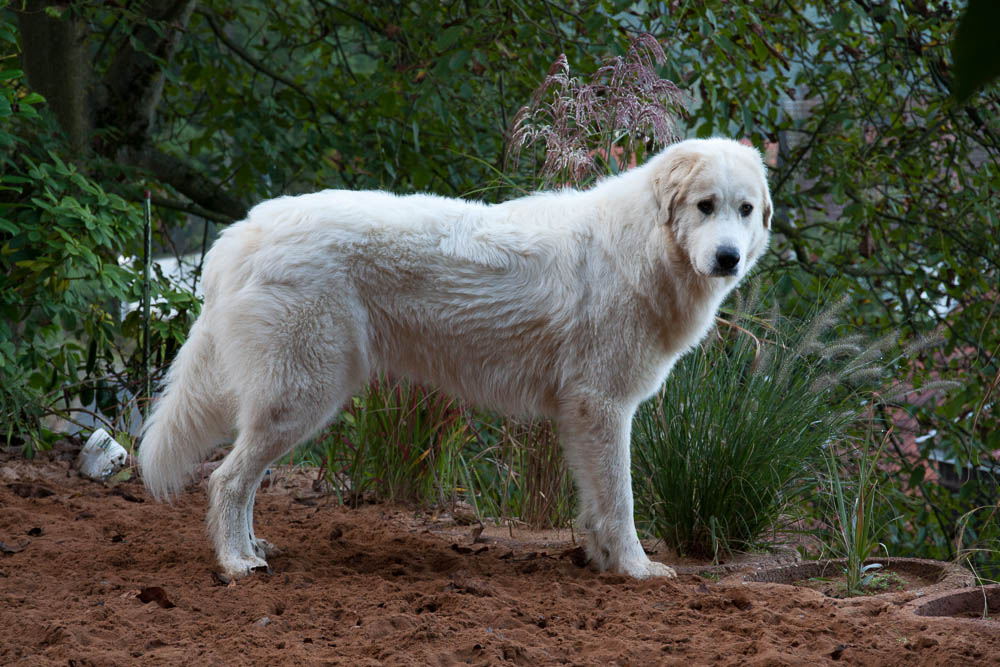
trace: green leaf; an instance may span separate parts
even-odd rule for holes
[[[451,57],[449,61],[449,66],[451,70],[456,72],[464,69],[465,64],[470,59],[471,53],[467,50],[463,49],[455,52]]]
[[[86,363],[85,368],[85,372],[88,377],[92,375],[96,366],[97,354],[97,337],[92,337],[88,347]]]
[[[434,44],[435,49],[441,52],[448,51],[456,43],[461,39],[464,34],[465,30],[462,25],[455,25],[445,29],[436,40]]]
[[[850,21],[851,15],[849,11],[845,9],[839,9],[831,15],[830,19],[833,29],[839,31],[847,27]]]
[[[80,398],[81,404],[85,407],[89,407],[94,400],[95,396],[95,390],[92,382],[86,382],[81,389],[80,394]]]

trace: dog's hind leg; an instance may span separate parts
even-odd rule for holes
[[[256,492],[260,487],[261,479],[253,487],[249,502],[245,511],[247,530],[254,553],[258,556],[265,559],[278,553],[277,547],[265,539],[256,537],[254,533],[253,522],[253,515]]]
[[[368,377],[357,335],[351,336],[346,324],[304,316],[296,320],[283,320],[281,329],[255,332],[259,338],[240,337],[229,352],[240,357],[227,360],[230,368],[238,367],[238,436],[231,451],[209,480],[210,503],[208,525],[221,567],[228,576],[241,576],[258,567],[266,567],[265,557],[274,550],[273,545],[253,534],[253,514],[255,494],[269,465],[329,422],[347,399]],[[297,336],[289,336],[283,332],[293,326]]]
[[[610,570],[641,579],[657,576],[676,577],[672,568],[648,559],[638,538],[634,522],[634,508],[630,464],[630,432],[633,410],[593,395],[563,402],[559,427],[567,460],[574,475],[579,493],[579,522],[587,534],[586,551],[592,563],[602,570]]]
[[[312,400],[302,401],[282,400],[279,404],[273,403],[260,414],[255,414],[241,430],[232,450],[209,480],[210,509],[208,515],[208,525],[222,570],[229,576],[242,576],[256,568],[268,566],[265,558],[276,550],[269,542],[255,536],[253,528],[253,512],[255,495],[268,466],[325,424],[347,397],[339,392],[334,396],[326,389],[328,399],[323,406]]]
[[[242,576],[254,569],[266,567],[266,543],[255,536],[253,530],[253,510],[256,491],[267,468],[274,460],[287,452],[314,429],[315,424],[301,421],[293,429],[286,419],[283,424],[265,424],[267,417],[255,419],[253,425],[242,429],[231,451],[209,480],[210,506],[208,516],[208,525],[222,571],[230,576]]]
[[[209,532],[213,540],[219,563],[224,573],[233,577],[243,576],[256,568],[267,568],[267,563],[262,556],[256,553],[249,528],[253,519],[246,514],[252,507],[254,494],[259,478],[254,472],[263,457],[258,452],[272,450],[261,435],[245,431],[238,437],[231,451],[209,479],[210,506],[207,519]],[[270,464],[270,458],[264,465]]]

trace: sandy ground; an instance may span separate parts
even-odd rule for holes
[[[474,540],[475,530],[447,515],[430,516],[405,507],[374,504],[351,510],[312,490],[308,472],[284,472],[257,496],[257,532],[284,550],[270,561],[273,570],[227,585],[219,580],[204,528],[205,488],[192,487],[173,507],[152,502],[136,480],[110,487],[79,478],[64,451],[30,463],[6,454],[0,464],[0,665],[282,665],[623,664],[791,665],[837,663],[868,665],[1000,665],[1000,622],[915,616],[908,608],[922,591],[836,601],[808,588],[768,583],[744,583],[739,572],[717,577],[704,575],[700,565],[687,562],[676,580],[637,581],[593,571],[580,561],[569,534],[489,530]],[[652,557],[671,562],[670,555],[660,550]]]

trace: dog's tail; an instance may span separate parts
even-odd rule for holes
[[[157,500],[169,500],[190,481],[197,467],[217,444],[223,442],[233,425],[224,392],[218,384],[219,365],[215,345],[203,314],[193,326],[188,339],[178,353],[167,375],[165,390],[155,402],[152,412],[144,427],[137,457],[140,470],[146,487]]]

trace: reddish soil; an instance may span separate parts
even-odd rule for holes
[[[902,606],[920,592],[836,601],[803,587],[698,576],[699,566],[687,564],[677,580],[636,581],[593,571],[579,562],[568,535],[487,532],[474,542],[474,531],[444,516],[428,516],[399,506],[369,505],[354,511],[312,491],[306,473],[288,473],[257,495],[257,532],[284,549],[270,561],[273,570],[225,586],[214,575],[214,558],[203,528],[205,491],[195,487],[171,507],[151,502],[137,480],[107,486],[79,478],[65,454],[31,462],[0,456],[0,663],[7,665],[240,664],[450,665],[661,664],[799,665],[835,662],[868,665],[951,665],[1000,664],[1000,622],[915,617]],[[672,561],[662,551],[653,557]]]

